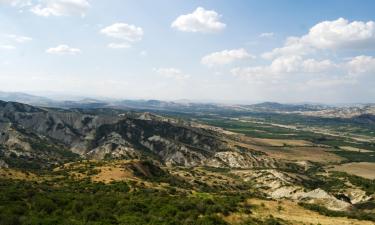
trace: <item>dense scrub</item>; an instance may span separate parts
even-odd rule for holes
[[[348,212],[344,211],[333,211],[326,208],[322,206],[316,204],[312,204],[300,202],[299,205],[305,208],[310,210],[315,211],[323,215],[333,217],[346,217],[354,219],[365,220],[375,221],[375,214],[371,213],[367,213],[363,211],[353,209],[353,210]]]
[[[343,172],[334,172],[332,173],[334,177],[343,178],[345,179],[346,178],[350,183],[359,187],[365,191],[369,195],[371,195],[375,193],[375,180],[372,180],[357,176],[348,174]]]
[[[240,210],[239,205],[245,198],[239,195],[223,194],[219,196],[212,195],[208,197],[194,196],[183,194],[172,194],[162,190],[146,189],[131,191],[129,184],[123,182],[107,184],[93,183],[89,181],[60,183],[46,182],[41,183],[21,181],[0,180],[0,224],[5,225],[30,224],[125,224],[133,225],[142,224],[207,224],[228,224],[219,216]]]

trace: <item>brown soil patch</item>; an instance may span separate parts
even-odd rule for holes
[[[314,144],[308,141],[302,140],[283,139],[275,139],[257,138],[249,138],[256,144],[269,146],[280,147],[287,145],[290,146],[311,146]]]
[[[333,153],[327,151],[323,148],[317,147],[287,147],[289,148],[270,149],[266,149],[261,151],[268,153],[267,154],[274,158],[281,159],[296,161],[309,161],[323,163],[335,163],[340,162],[345,159]]]
[[[363,149],[362,149],[350,146],[340,146],[340,149],[347,151],[356,152],[360,152],[365,153],[374,152],[369,150]]]
[[[247,200],[249,204],[258,206],[253,212],[252,216],[259,218],[267,218],[271,215],[274,217],[282,219],[291,222],[293,225],[308,224],[335,225],[333,224],[342,225],[374,225],[374,223],[370,221],[362,221],[348,218],[344,217],[328,217],[312,211],[305,209],[294,202],[286,200],[280,201],[271,201],[255,199]]]
[[[360,162],[356,163],[348,163],[334,166],[334,168],[328,170],[335,171],[345,172],[347,173],[363,177],[369,179],[375,179],[375,163],[365,162]]]
[[[13,169],[0,169],[0,177],[3,178],[9,179],[26,180],[30,180],[35,181],[33,180],[38,180],[38,176],[32,173],[28,172],[24,172]]]
[[[131,172],[125,170],[125,169],[117,167],[105,166],[101,167],[95,168],[101,171],[96,175],[92,177],[92,180],[96,182],[100,182],[109,183],[113,181],[121,181],[129,179],[134,179],[134,178]]]

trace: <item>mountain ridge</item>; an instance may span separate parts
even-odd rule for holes
[[[0,130],[3,135],[0,140],[0,144],[8,149],[6,156],[15,155],[32,159],[39,158],[36,154],[42,144],[53,149],[62,148],[65,154],[71,153],[79,155],[84,158],[100,160],[110,158],[143,158],[150,155],[161,160],[162,163],[185,166],[209,165],[219,167],[248,167],[277,164],[273,160],[258,152],[242,147],[227,135],[218,131],[200,127],[195,127],[177,120],[158,116],[148,113],[121,113],[112,115],[102,114],[101,110],[93,114],[83,113],[77,110],[64,110],[52,108],[40,108],[20,103],[0,101]],[[226,160],[229,155],[233,159],[230,161]],[[35,142],[40,144],[29,144]]]

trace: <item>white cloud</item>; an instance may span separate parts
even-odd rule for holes
[[[297,37],[288,37],[283,47],[273,49],[272,51],[268,52],[262,54],[262,58],[267,59],[272,59],[279,56],[286,55],[306,55],[311,53],[315,50],[310,46],[301,41],[301,39]]]
[[[287,80],[293,77],[295,78],[296,76],[303,80],[304,79],[310,79],[311,76],[319,77],[323,77],[327,75],[339,75],[343,70],[344,65],[338,65],[329,60],[304,59],[300,56],[282,56],[273,60],[270,65],[262,66],[248,67],[240,68],[242,67],[235,68],[231,70],[232,75],[246,80],[251,83],[262,82],[270,82],[274,83],[283,80]]]
[[[299,37],[288,37],[283,47],[273,49],[271,52],[267,52],[262,55],[263,58],[270,59],[283,55],[306,55],[317,50],[350,50],[371,49],[375,49],[375,21],[370,21],[366,22],[360,21],[356,21],[350,22],[344,18],[340,18],[333,21],[324,21],[319,23],[312,27],[306,35]]]
[[[11,50],[16,49],[16,47],[12,45],[6,45],[8,44],[4,45],[1,45],[0,43],[0,49],[7,50]]]
[[[327,88],[328,87],[336,87],[350,85],[357,85],[365,80],[369,81],[374,80],[373,75],[375,72],[375,57],[362,55],[354,57],[348,60],[343,60],[337,63],[327,59],[323,60],[309,59],[305,59],[300,56],[289,56],[285,55],[277,58],[272,61],[271,64],[265,66],[243,67],[235,68],[231,70],[231,74],[236,77],[252,84],[271,84],[282,83],[283,87],[291,87],[291,85],[296,85],[302,87],[305,85],[312,88],[317,87]]]
[[[134,25],[130,25],[125,23],[115,23],[102,29],[101,30],[100,32],[105,35],[113,38],[125,40],[129,42],[133,42],[140,41],[142,38],[144,33],[142,28]]]
[[[42,0],[41,3],[35,5],[29,10],[33,13],[37,15],[46,17],[53,16],[62,16],[79,15],[83,17],[90,6],[89,2],[86,0]]]
[[[131,47],[131,45],[127,43],[112,43],[108,44],[109,49],[110,48],[117,49],[126,49]]]
[[[73,48],[68,46],[69,45],[59,45],[59,46],[47,49],[46,52],[50,54],[67,55],[75,55],[81,53],[81,50],[77,48]]]
[[[259,36],[259,37],[264,38],[270,38],[274,36],[274,33],[272,32],[267,32],[265,33],[261,33]]]
[[[218,32],[222,30],[226,27],[226,24],[220,22],[220,15],[216,12],[212,10],[206,10],[202,7],[198,7],[195,11],[189,14],[184,15],[180,15],[171,25],[171,27],[185,32],[201,32],[205,33]]]
[[[23,43],[31,41],[32,39],[31,37],[23,36],[12,34],[6,34],[8,35],[4,35],[8,38],[18,43]]]
[[[267,68],[265,67],[259,66],[255,66],[257,67],[238,67],[231,70],[231,74],[236,77],[242,80],[245,80],[250,83],[256,83],[260,84],[265,82],[272,77],[267,75],[269,75],[269,72]]]
[[[343,18],[340,18],[334,21],[324,21],[312,27],[307,35],[301,38],[306,42],[317,48],[322,49],[333,49],[342,48],[346,49],[371,48],[375,48],[375,23],[372,21],[365,22],[359,21],[354,21],[349,24],[349,21]]]
[[[221,65],[223,65],[231,63],[237,60],[240,60],[250,58],[255,58],[253,55],[249,54],[246,50],[241,48],[242,49],[224,50],[219,52],[215,52],[205,56],[201,59],[201,63],[208,66]]]
[[[300,56],[294,56],[282,56],[274,59],[268,69],[272,74],[277,74],[299,73],[302,75],[310,73],[326,73],[338,69],[338,66],[329,60],[321,60],[321,61],[314,59],[304,59]]]
[[[154,68],[153,71],[167,78],[170,78],[178,80],[182,80],[190,78],[190,75],[183,73],[180,69],[172,68]]]
[[[30,6],[31,4],[31,0],[0,0],[0,4],[5,4],[9,5],[13,7],[17,7],[21,8],[23,7]]]
[[[363,74],[370,74],[374,75],[375,73],[375,59],[374,57],[361,55],[353,58],[348,62],[348,69],[351,76],[357,76]]]
[[[334,64],[332,61],[328,60],[324,60],[320,61],[313,59],[307,59],[302,62],[302,67],[304,72],[309,73],[321,73],[336,70],[334,69],[338,69],[338,65]]]
[[[0,35],[4,41],[2,45],[0,42],[0,49],[5,50],[13,50],[17,48],[16,46],[19,44],[21,44],[32,40],[32,38],[24,36],[22,36],[11,34],[3,34],[5,35]]]
[[[299,56],[284,56],[277,58],[274,60],[273,61],[269,67],[269,69],[272,73],[276,74],[291,73],[299,71],[301,66],[302,60],[303,59]]]

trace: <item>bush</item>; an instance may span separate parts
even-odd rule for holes
[[[239,203],[244,200],[238,193],[230,194],[210,195],[210,197],[192,196],[177,192],[171,196],[168,191],[149,189],[145,188],[131,193],[128,184],[121,182],[106,184],[85,181],[58,180],[39,183],[35,182],[4,180],[0,178],[0,225],[47,224],[123,224],[140,225],[144,224],[167,225],[181,225],[199,224],[203,225],[218,224],[228,224],[217,215],[228,215],[239,210]]]

